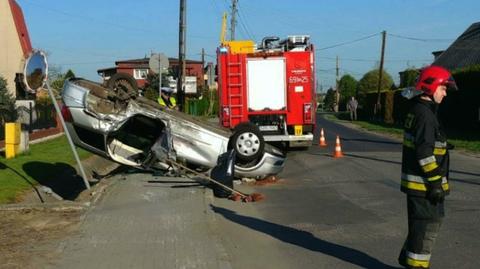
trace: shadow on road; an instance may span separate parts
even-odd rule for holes
[[[449,178],[450,181],[462,183],[476,185],[480,185],[480,182],[477,178],[477,181],[473,180],[457,179],[453,178]]]
[[[480,174],[468,172],[455,170],[450,170],[450,172],[455,173],[457,173],[467,175],[476,176],[480,177]]]
[[[355,158],[365,159],[388,163],[397,164],[401,165],[401,162],[393,161],[391,161],[383,159],[376,158],[364,156],[353,154],[348,153],[344,153],[345,156],[347,156]]]
[[[85,190],[85,186],[82,177],[78,175],[74,167],[66,163],[54,163],[56,164],[41,162],[34,161],[23,164],[23,170],[31,177],[40,184],[49,188],[64,199],[69,200],[75,200],[82,191]]]
[[[364,268],[377,269],[383,268],[384,269],[395,269],[400,268],[390,266],[367,254],[358,250],[348,247],[343,246],[323,240],[315,237],[309,232],[304,231],[281,225],[251,217],[239,215],[235,212],[227,209],[210,205],[211,209],[216,213],[233,222],[240,224],[257,231],[262,232],[284,242],[308,249],[308,250],[320,252],[322,253]]]
[[[191,181],[171,180],[150,180],[146,182],[150,184],[180,184],[178,185],[172,185],[167,187],[174,189],[178,188],[179,189],[183,188],[202,187],[206,185],[198,182]],[[153,185],[147,185],[150,187]]]
[[[363,139],[356,139],[344,138],[340,138],[341,141],[350,141],[367,142],[373,143],[388,144],[397,145],[401,145],[404,143],[399,142],[389,141],[381,140]]]

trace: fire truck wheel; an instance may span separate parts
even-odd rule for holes
[[[134,97],[138,94],[138,87],[135,79],[131,75],[124,73],[117,73],[110,77],[107,83],[107,87],[115,92],[117,97],[121,100],[125,100]]]
[[[259,128],[255,125],[251,123],[241,123],[234,128],[233,133],[229,141],[229,149],[234,149],[236,153],[237,159],[242,162],[250,162],[258,159],[263,155],[264,151],[265,142],[263,136],[260,132]]]

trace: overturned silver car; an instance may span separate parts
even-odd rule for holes
[[[161,151],[166,147],[159,147],[159,143],[170,143],[173,149],[177,159],[198,170],[207,170],[216,166],[218,156],[230,149],[234,149],[236,154],[235,175],[239,177],[248,177],[259,178],[278,174],[283,169],[286,158],[285,154],[276,148],[265,143],[257,127],[247,123],[240,125],[233,133],[214,124],[199,120],[183,113],[160,106],[155,102],[137,95],[126,87],[118,87],[108,88],[91,81],[77,78],[66,81],[62,93],[63,103],[62,114],[65,119],[67,128],[72,137],[73,142],[80,147],[119,163],[142,169],[168,169],[168,164],[154,161],[165,158],[152,158],[152,154],[161,155],[166,153]],[[167,141],[170,136],[172,141]]]

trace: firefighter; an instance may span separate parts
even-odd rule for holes
[[[448,172],[449,166],[449,155],[448,150],[452,148],[447,142],[444,131],[437,117],[437,108],[447,94],[447,89],[456,89],[456,85],[449,71],[441,67],[432,65],[423,69],[418,78],[414,89],[410,89],[410,109],[405,119],[402,161],[401,191],[406,193],[407,199],[408,225],[408,235],[398,259],[400,264],[406,268],[430,268],[430,260],[432,249],[444,216],[444,198],[449,192]]]
[[[157,100],[158,100],[158,102],[161,106],[165,106],[172,109],[177,109],[175,97],[172,96],[173,90],[172,88],[166,87],[162,87],[161,89],[161,93]]]

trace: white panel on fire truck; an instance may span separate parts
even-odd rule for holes
[[[276,110],[286,109],[286,72],[285,59],[281,58],[265,59],[261,58],[259,59],[247,59],[247,81],[248,103],[248,108],[256,111],[265,109]]]

